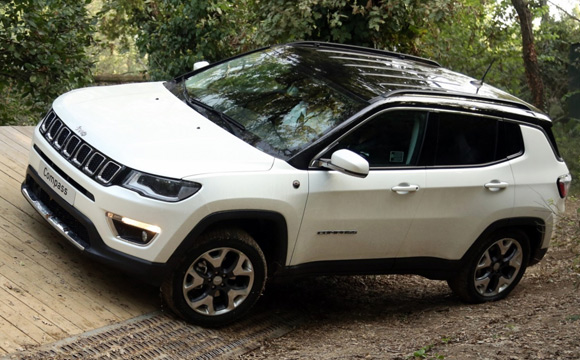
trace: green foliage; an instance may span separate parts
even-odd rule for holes
[[[580,142],[580,119],[569,119],[567,118],[562,120],[555,122],[553,130],[562,156],[565,160],[573,178],[572,185],[572,190],[576,193],[580,187],[580,148],[578,145]]]
[[[569,70],[573,65],[580,70],[580,64],[570,64],[570,44],[580,42],[580,22],[567,17],[558,21],[548,18],[541,23],[536,35],[537,43],[538,59],[542,72],[542,77],[545,87],[547,110],[554,122],[554,131],[561,153],[567,164],[573,176],[572,188],[575,193],[580,187],[580,146],[580,119],[571,117],[569,113],[568,104],[574,94],[578,92],[569,88]],[[576,84],[576,88],[580,88],[580,84]]]
[[[415,351],[410,358],[415,359],[423,359],[436,360],[440,360],[445,359],[445,356],[437,353],[432,353],[432,351],[435,345],[431,344],[423,347],[420,349]]]
[[[489,66],[493,61],[493,65],[484,81],[520,97],[526,87],[523,63],[521,55],[521,40],[519,36],[519,25],[514,21],[515,11],[504,1],[492,1],[466,0],[456,5],[455,11],[448,14],[447,21],[439,26],[434,32],[426,34],[422,37],[421,42],[422,55],[437,60],[444,66],[479,79],[483,76]]]
[[[151,0],[144,2],[132,0],[104,0],[100,30],[113,39],[122,33],[134,33],[137,37],[136,44],[141,52],[148,55],[150,75],[154,78],[168,78],[192,69],[194,62],[204,59],[213,62],[244,51],[269,44],[301,40],[315,40],[347,43],[413,53],[418,53],[415,40],[432,29],[445,18],[445,14],[453,10],[454,5],[444,0],[431,1],[413,0],[400,1],[382,0],[242,0],[234,2],[226,0]]]
[[[568,110],[566,104],[571,92],[569,88],[569,75],[568,70],[571,66],[569,58],[570,46],[571,44],[580,42],[580,22],[567,18],[557,21],[547,17],[541,24],[536,33],[536,47],[538,54],[538,59],[542,72],[542,79],[544,83],[546,94],[546,110],[555,121],[560,121],[567,117]],[[576,64],[576,68],[580,69],[580,64]],[[580,84],[576,85],[580,88]]]
[[[192,70],[195,61],[204,60],[214,62],[244,50],[249,50],[252,46],[246,47],[247,38],[253,25],[251,20],[255,15],[251,12],[253,0],[242,0],[234,2],[222,0],[162,0],[139,1],[129,0],[104,0],[101,25],[101,31],[111,37],[118,36],[121,28],[126,33],[136,33],[136,45],[142,54],[147,54],[150,74],[153,79],[165,79]]]
[[[447,1],[432,1],[410,0],[404,1],[370,0],[272,0],[260,4],[260,13],[268,15],[262,18],[256,39],[258,43],[266,44],[299,40],[319,40],[360,45],[416,54],[420,51],[416,48],[415,40],[443,21],[445,15],[453,10],[454,5]]]
[[[35,123],[46,110],[52,100],[62,92],[90,82],[91,59],[87,56],[85,49],[91,42],[94,27],[85,7],[90,0],[7,0],[0,2],[0,91],[10,96],[0,98],[0,124],[25,123]]]
[[[104,5],[102,0],[93,0],[87,7],[90,13],[95,19],[99,19],[101,29],[93,35],[94,41],[87,51],[95,64],[92,72],[96,75],[129,75],[138,76],[147,72],[146,58],[140,54],[135,45],[134,39],[136,35],[134,29],[124,22],[115,17],[120,14],[115,10],[108,11],[104,9]]]

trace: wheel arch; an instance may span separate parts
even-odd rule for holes
[[[526,217],[519,217],[517,218],[512,218],[499,220],[493,223],[485,229],[471,246],[461,259],[461,263],[464,263],[468,259],[470,254],[478,244],[493,233],[503,230],[519,230],[525,233],[528,238],[530,247],[530,255],[528,261],[528,266],[538,263],[546,252],[541,250],[541,245],[546,232],[546,227],[545,222],[542,218]]]
[[[170,268],[175,268],[180,262],[182,257],[195,243],[198,238],[203,234],[214,229],[222,228],[237,228],[246,231],[256,242],[260,247],[265,256],[268,269],[268,276],[273,275],[285,266],[286,262],[288,242],[288,233],[286,220],[282,214],[271,211],[249,210],[233,210],[213,213],[207,216],[203,219],[194,227],[177,248],[167,262]]]

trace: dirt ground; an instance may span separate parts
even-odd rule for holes
[[[301,307],[309,319],[304,325],[283,337],[265,342],[260,348],[239,358],[239,360],[262,359],[540,359],[580,359],[580,231],[577,210],[580,204],[576,198],[568,201],[566,216],[562,220],[549,252],[541,263],[529,268],[521,282],[507,299],[497,302],[475,305],[462,304],[451,292],[444,281],[432,281],[416,276],[381,276],[327,277],[308,279],[292,284],[279,285],[267,292],[257,306],[272,306],[280,309]]]

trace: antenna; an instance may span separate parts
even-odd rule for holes
[[[496,59],[494,58],[489,65],[487,69],[481,79],[482,80],[475,80],[471,81],[471,84],[475,85],[477,87],[476,94],[477,95],[479,91],[479,90],[484,83],[484,81],[488,73],[492,67]]]

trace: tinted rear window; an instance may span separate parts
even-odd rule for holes
[[[451,113],[442,113],[439,117],[439,122],[434,166],[460,166],[485,164],[503,160],[523,152],[523,142],[519,125],[490,118]]]

